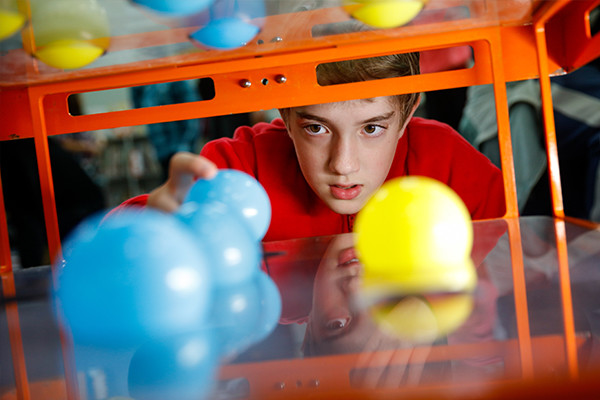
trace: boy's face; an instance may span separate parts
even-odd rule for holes
[[[292,108],[283,114],[289,133],[294,145],[300,167],[307,182],[318,196],[334,211],[340,214],[356,214],[371,196],[383,183],[390,169],[396,149],[397,143],[403,134],[406,124],[402,124],[399,108],[392,97],[377,97],[369,99],[338,102]]]

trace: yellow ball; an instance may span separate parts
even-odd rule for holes
[[[71,69],[80,68],[89,64],[105,53],[110,45],[110,30],[108,18],[105,9],[95,0],[39,0],[31,4],[31,24],[34,34],[35,44],[30,50],[36,58],[53,67],[63,69]]]
[[[409,293],[450,292],[472,290],[476,283],[475,269],[470,257],[473,241],[473,230],[469,211],[461,199],[451,188],[436,180],[427,177],[411,176],[393,179],[385,183],[364,206],[357,216],[354,229],[356,236],[356,248],[358,256],[364,267],[363,284],[365,292],[380,293]]]
[[[0,40],[2,40],[9,37],[18,31],[23,25],[25,21],[25,17],[23,14],[9,10],[0,9]]]
[[[91,63],[99,57],[105,52],[104,48],[95,45],[87,41],[67,39],[53,41],[52,42],[37,50],[34,56],[49,66],[61,69],[78,69]]]
[[[370,311],[374,320],[382,331],[391,336],[413,343],[430,343],[453,332],[464,323],[471,313],[473,306],[473,297],[469,294],[460,293],[435,296],[411,296],[405,297],[396,302],[373,306]]]
[[[345,0],[346,10],[356,19],[366,24],[376,28],[392,28],[401,26],[406,24],[412,20],[417,16],[424,6],[425,0]]]

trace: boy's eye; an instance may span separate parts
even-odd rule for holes
[[[377,125],[366,125],[363,130],[368,136],[376,136],[382,133],[383,129],[385,129],[381,126]]]
[[[343,329],[348,325],[349,321],[349,319],[343,318],[339,318],[327,322],[326,326],[329,331],[337,331]]]
[[[324,127],[318,124],[312,124],[304,127],[304,128],[309,134],[314,135],[320,134],[325,132],[325,131]]]

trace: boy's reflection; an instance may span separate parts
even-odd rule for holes
[[[303,350],[305,356],[345,353],[360,353],[350,378],[353,385],[364,387],[389,387],[418,382],[431,347],[429,343],[420,343],[418,347],[387,334],[380,330],[365,308],[358,303],[362,266],[359,262],[354,247],[354,235],[350,233],[337,236],[332,240],[321,261],[315,276],[313,292],[313,306],[308,318]]]

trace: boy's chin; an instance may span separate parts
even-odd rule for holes
[[[345,215],[349,215],[356,214],[361,209],[364,204],[361,202],[354,200],[333,200],[328,203],[329,208],[333,211],[339,214]]]

